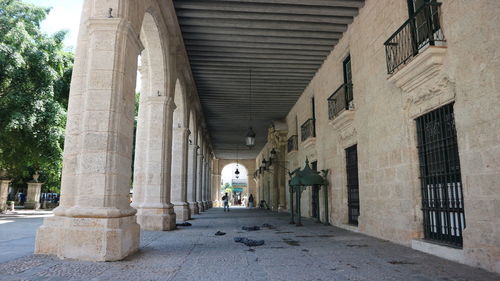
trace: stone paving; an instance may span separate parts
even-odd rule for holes
[[[451,262],[385,241],[333,227],[317,224],[310,220],[304,219],[304,228],[288,224],[289,217],[285,214],[279,214],[257,209],[234,209],[227,214],[220,209],[212,209],[192,219],[192,226],[182,227],[172,232],[158,232],[142,231],[141,236],[141,248],[139,252],[123,261],[106,263],[82,262],[58,259],[54,257],[29,255],[5,262],[0,263],[0,280],[200,280],[204,281],[217,280],[288,280],[457,280],[500,280],[500,276],[482,270]],[[242,237],[265,240],[265,245],[256,247],[249,247],[233,241],[234,237]],[[274,227],[249,232],[241,230],[242,226],[261,226],[266,223]],[[225,236],[214,236],[217,231],[226,232]],[[0,227],[6,227],[13,224],[5,224]]]

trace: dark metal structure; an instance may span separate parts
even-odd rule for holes
[[[290,136],[287,142],[287,152],[297,151],[298,149],[298,137],[297,135],[294,135]]]
[[[313,118],[309,118],[311,119],[306,120],[301,127],[301,140],[302,142],[312,137],[316,137],[315,130],[315,119]]]
[[[253,159],[265,144],[269,122],[284,118],[348,26],[364,4],[363,0],[174,0],[175,9],[199,95],[213,143],[216,156],[220,158],[233,158],[237,146],[243,141],[248,124],[250,110],[248,105],[250,69],[252,74],[252,97],[253,127],[257,135],[255,148],[240,153],[240,159]]]
[[[326,178],[329,170],[323,170],[320,172],[324,175],[319,175],[319,172],[313,170],[309,165],[309,162],[306,158],[305,166],[303,170],[297,169],[289,174],[291,178],[289,181],[290,191],[291,192],[290,197],[292,203],[293,201],[293,192],[296,196],[296,211],[297,219],[296,226],[302,226],[301,219],[301,196],[306,187],[320,188],[323,187],[324,192],[326,217],[325,218],[325,224],[328,224],[328,207],[327,202],[328,194],[327,185],[328,187],[328,182]],[[316,207],[316,212],[318,215],[316,218],[316,222],[320,223],[320,215],[319,217],[320,210],[319,201]],[[294,223],[294,214],[292,206],[291,219],[290,223]]]
[[[352,83],[345,83],[338,88],[328,99],[328,107],[329,119],[332,120],[338,115],[345,110],[349,110],[349,104],[352,102],[353,98]]]
[[[347,180],[348,202],[348,220],[349,224],[358,225],[358,219],[360,212],[359,190],[358,167],[357,144],[346,149],[346,166]]]
[[[425,238],[455,246],[462,247],[462,234],[465,224],[462,184],[456,131],[453,112],[453,104],[449,104],[422,116],[416,119],[422,195],[422,206]]]
[[[422,6],[415,11],[410,11],[410,18],[384,43],[386,52],[387,71],[390,74],[394,73],[400,66],[405,64],[415,56],[426,46],[434,46],[436,43],[445,41],[444,35],[441,29],[440,20],[440,8],[441,4],[434,1],[426,1]]]

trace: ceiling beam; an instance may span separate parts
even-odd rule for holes
[[[182,1],[174,1],[175,8],[178,9],[211,10],[220,11],[241,11],[259,13],[269,13],[292,14],[298,14],[332,16],[348,16],[353,17],[357,15],[359,9],[352,7],[336,7],[299,5],[284,5],[264,3],[260,4],[253,3],[233,2],[232,3],[215,1],[202,1],[184,0]]]

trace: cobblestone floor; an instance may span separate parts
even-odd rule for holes
[[[0,280],[199,280],[203,281],[216,280],[355,280],[462,280],[500,280],[500,276],[481,270],[451,262],[385,241],[354,233],[330,226],[323,226],[306,219],[302,228],[288,224],[288,216],[261,210],[235,209],[225,214],[221,209],[212,209],[194,218],[190,227],[183,227],[173,232],[142,232],[140,252],[120,262],[98,263],[60,260],[54,257],[29,255],[13,260],[0,263]],[[251,248],[233,241],[234,236],[265,240],[265,245]],[[259,231],[248,232],[240,230],[242,226],[260,226],[265,223],[270,224],[274,228],[263,228]],[[225,236],[214,236],[217,230],[227,232]]]

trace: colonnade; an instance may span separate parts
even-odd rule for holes
[[[54,210],[54,216],[46,219],[37,232],[35,253],[52,254],[64,258],[95,261],[110,261],[122,259],[138,249],[140,230],[173,230],[177,222],[190,219],[192,215],[211,208],[211,163],[213,155],[201,108],[178,26],[175,22],[175,11],[171,2],[154,0],[86,0],[83,9],[70,93],[64,155],[60,206]],[[141,84],[138,117],[134,118],[136,79],[138,70],[141,75]],[[133,196],[130,204],[131,185]]]

